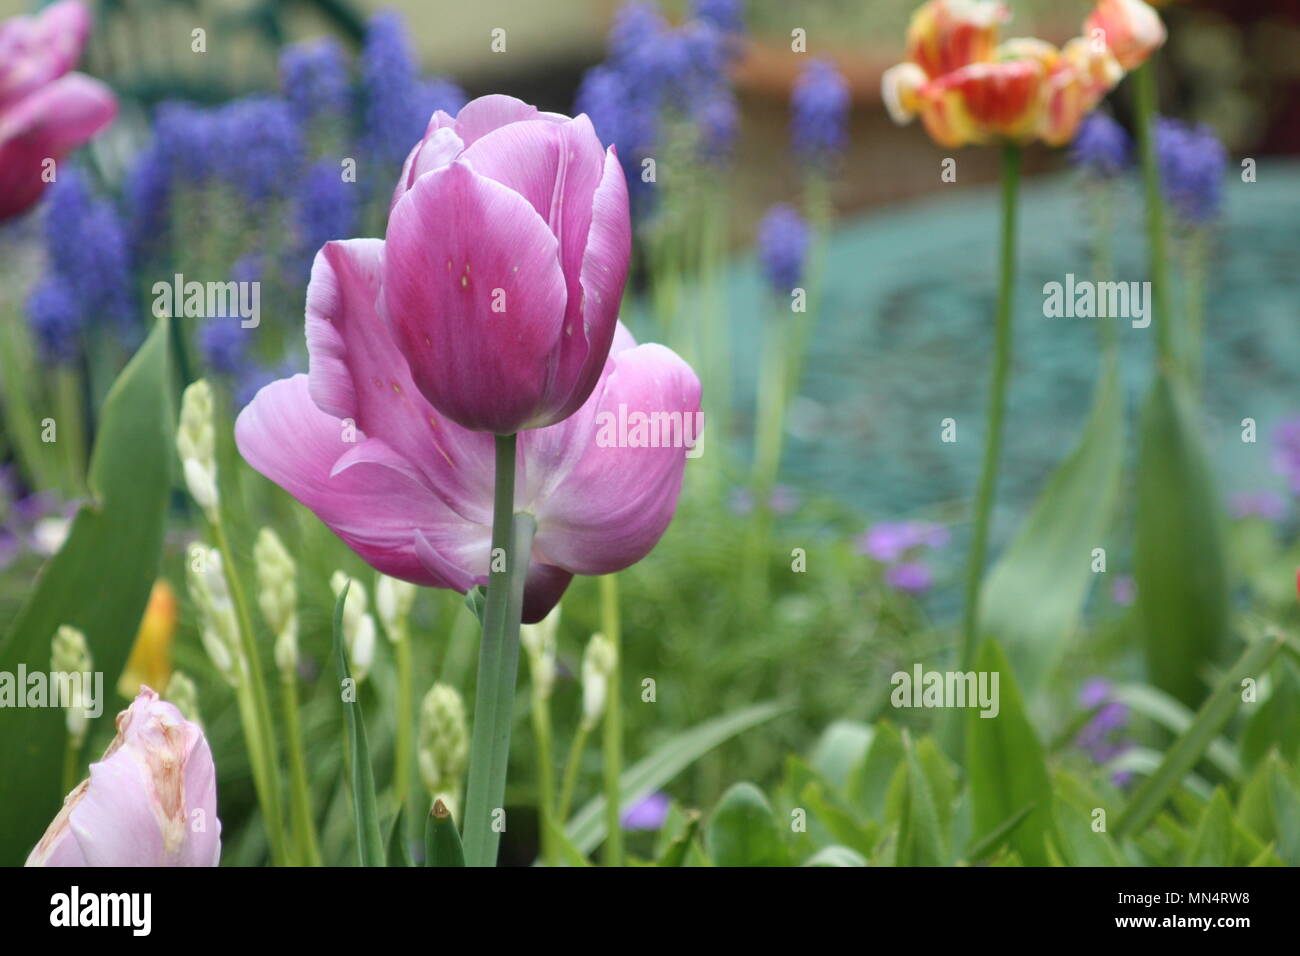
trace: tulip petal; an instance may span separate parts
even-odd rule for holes
[[[335,419],[351,419],[366,436],[379,438],[421,472],[427,485],[438,489],[444,501],[470,520],[491,522],[490,492],[485,503],[481,490],[492,486],[493,441],[489,435],[466,431],[440,415],[416,388],[406,361],[376,309],[381,290],[384,250],[383,239],[357,239],[327,243],[317,254],[307,292],[306,313],[310,395],[320,409]]]
[[[419,528],[436,538],[475,526],[454,512],[420,479],[413,465],[379,438],[368,439],[355,448],[344,439],[343,423],[318,408],[309,396],[307,376],[298,375],[266,385],[240,414],[235,424],[235,437],[240,453],[253,468],[274,482],[315,513],[331,530],[373,567],[385,574],[428,586],[455,587],[453,583],[427,569],[416,554],[416,532]]]
[[[532,624],[542,620],[559,601],[573,577],[573,573],[555,566],[534,562],[530,566],[526,580],[522,612],[522,623]]]
[[[561,424],[521,435],[527,486],[525,496],[539,522],[534,553],[539,560],[582,574],[602,574],[620,570],[641,559],[651,550],[670,522],[680,490],[688,447],[699,437],[700,382],[687,364],[668,348],[650,343],[611,355],[595,399]]]
[[[43,176],[46,160],[60,160],[73,149],[85,143],[112,121],[117,111],[116,99],[104,83],[73,72],[37,90],[10,108],[0,111],[0,222],[25,211],[39,198],[47,184]]]
[[[91,28],[90,12],[83,3],[72,0],[63,0],[47,7],[38,16],[21,16],[0,22],[0,107],[12,104],[42,86],[66,74],[80,57]]]
[[[550,356],[560,333],[567,297],[554,235],[526,199],[460,161],[421,177],[395,207],[389,223],[383,293],[386,313],[420,391],[444,415],[468,429],[506,434],[531,426],[548,383],[554,374]]]
[[[472,100],[461,109],[456,118],[456,130],[467,147],[485,135],[505,125],[535,119],[548,119],[556,115],[539,112],[536,107],[511,96],[500,94],[490,94]]]

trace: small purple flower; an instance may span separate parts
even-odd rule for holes
[[[798,284],[802,276],[810,238],[808,229],[803,219],[792,206],[782,203],[771,207],[759,225],[758,238],[758,257],[763,273],[772,289],[781,295],[788,295]]]
[[[1273,462],[1274,472],[1286,478],[1293,494],[1300,495],[1300,415],[1282,421],[1276,427],[1273,438],[1274,445]]]
[[[217,110],[205,110],[188,103],[169,101],[159,105],[155,113],[154,124],[155,143],[161,159],[168,165],[172,176],[190,184],[201,184],[214,173],[221,149],[230,147],[222,143]]]
[[[307,281],[316,252],[328,241],[353,236],[358,225],[359,197],[357,184],[344,181],[338,163],[332,160],[321,160],[308,168],[297,187],[295,196],[297,236],[290,269],[300,281]]]
[[[774,514],[781,515],[788,514],[797,509],[800,499],[798,492],[793,488],[787,485],[776,485],[773,489],[769,501],[769,507]]]
[[[1114,603],[1122,607],[1127,607],[1132,605],[1136,599],[1137,593],[1137,587],[1135,579],[1130,575],[1119,574],[1114,577],[1111,587],[1111,596]]]
[[[125,205],[128,215],[128,235],[132,257],[138,264],[162,250],[170,224],[170,205],[173,189],[171,164],[158,143],[154,142],[138,153],[127,173],[124,186]]]
[[[891,565],[885,570],[885,580],[888,585],[896,590],[911,594],[920,594],[929,589],[933,582],[933,575],[928,565],[919,561],[906,561]]]
[[[722,86],[711,96],[701,101],[694,114],[699,134],[700,153],[706,161],[716,164],[725,163],[730,157],[737,134],[739,120],[735,96],[728,87]]]
[[[343,116],[349,108],[351,92],[346,60],[341,46],[333,39],[328,37],[320,40],[286,46],[280,56],[281,89],[297,115],[305,122],[320,116]]]
[[[621,819],[624,829],[634,831],[657,831],[662,827],[667,817],[671,802],[670,798],[662,792],[654,792],[624,811]]]
[[[1285,517],[1287,505],[1283,496],[1271,490],[1239,491],[1230,498],[1230,511],[1235,518],[1259,517],[1271,522],[1281,521]]]
[[[1156,122],[1155,141],[1162,188],[1168,202],[1185,222],[1191,225],[1202,225],[1216,218],[1220,209],[1228,157],[1226,150],[1210,128],[1203,125],[1191,127],[1172,119],[1161,117]]]
[[[910,552],[920,548],[941,549],[949,543],[950,533],[946,527],[936,523],[920,521],[904,521],[900,522],[881,522],[874,525],[858,539],[858,552],[883,563],[897,562]]]
[[[1080,125],[1070,149],[1070,159],[1072,163],[1086,173],[1098,179],[1109,179],[1117,176],[1130,166],[1132,155],[1132,145],[1129,136],[1120,124],[1104,113],[1096,111],[1087,115]]]
[[[400,163],[415,143],[419,141],[435,108],[458,109],[465,101],[464,95],[450,83],[421,84],[402,18],[395,11],[380,11],[369,21],[361,55],[361,85],[364,102],[364,144],[381,161],[393,164]]]
[[[1091,678],[1084,683],[1079,695],[1080,705],[1086,710],[1095,712],[1090,720],[1077,734],[1075,742],[1098,766],[1109,763],[1132,747],[1134,742],[1125,736],[1129,718],[1129,709],[1127,705],[1115,698],[1113,685],[1103,678]],[[1122,771],[1115,774],[1112,779],[1117,786],[1124,786],[1131,776],[1126,772]]]
[[[668,31],[668,24],[654,3],[643,0],[633,0],[620,7],[614,18],[607,40],[610,59],[616,62],[636,63],[643,67],[647,65],[646,54],[655,50],[655,46]]]
[[[94,197],[84,176],[73,167],[61,171],[59,178],[46,195],[45,244],[54,272],[67,287],[83,322],[108,320],[121,328],[133,319],[132,279],[124,224],[111,201]]]
[[[829,166],[843,150],[847,141],[847,121],[850,104],[849,88],[843,77],[831,62],[824,60],[814,60],[805,69],[796,82],[792,95],[792,136],[795,153],[807,164],[822,168]]]
[[[641,165],[648,152],[654,145],[658,132],[658,102],[648,84],[640,82],[628,69],[607,64],[591,68],[583,76],[575,101],[575,113],[586,113],[604,145],[615,147],[626,177],[632,198],[638,205],[644,203],[651,193],[651,185],[643,180]]]

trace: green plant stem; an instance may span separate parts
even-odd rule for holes
[[[1208,236],[1206,228],[1198,227],[1192,233],[1187,241],[1184,263],[1184,281],[1186,292],[1184,315],[1186,335],[1186,362],[1189,380],[1198,392],[1203,381],[1204,329],[1204,303]]]
[[[218,549],[224,557],[227,582],[237,614],[242,648],[247,664],[246,683],[250,699],[253,730],[259,741],[265,792],[261,794],[273,858],[278,858],[281,866],[288,859],[285,848],[284,819],[281,791],[281,779],[267,688],[255,639],[249,607],[229,543],[222,516],[218,510],[212,521]]]
[[[62,446],[64,469],[64,487],[70,496],[84,493],[86,478],[85,431],[82,397],[81,377],[73,368],[59,367],[55,374],[56,406],[58,410],[58,443]]]
[[[1154,127],[1157,109],[1156,58],[1154,54],[1135,71],[1137,129],[1145,195],[1153,307],[1157,352],[1162,365],[1173,362],[1172,338],[1169,323],[1166,236]]]
[[[495,866],[500,835],[494,824],[495,811],[503,809],[519,647],[519,634],[524,586],[536,524],[531,515],[513,513],[516,458],[516,435],[496,436],[494,509],[489,583],[485,603],[468,774],[463,840],[466,866]]]
[[[82,741],[76,738],[73,734],[69,733],[66,739],[62,779],[63,794],[68,795],[77,784],[79,780],[78,768]]]
[[[268,845],[273,865],[279,866],[288,865],[282,834],[277,838],[278,831],[270,826],[268,783],[266,775],[266,761],[246,669],[234,689],[246,749],[258,804],[262,811],[264,824],[267,830]]]
[[[413,729],[415,718],[413,707],[413,669],[410,638],[408,625],[404,620],[399,626],[394,642],[394,646],[398,685],[397,689],[394,772],[395,807],[398,811],[406,803],[409,791],[411,762],[414,749],[413,738]]]
[[[606,866],[623,866],[623,833],[620,818],[620,779],[622,764],[621,676],[622,672],[619,601],[617,578],[610,574],[600,577],[602,628],[613,649],[613,665],[610,673],[604,722],[603,759],[604,788],[606,797],[607,836],[605,844],[604,857]]]
[[[1012,356],[1014,283],[1015,284],[1017,208],[1022,149],[1014,144],[1003,145],[1002,165],[1000,270],[995,332],[995,349],[993,375],[987,416],[983,462],[975,503],[973,530],[966,577],[961,670],[968,670],[974,659],[978,641],[979,592],[983,577],[1001,448],[1006,396]]]
[[[540,821],[540,838],[543,859],[551,866],[558,865],[558,857],[550,826],[555,806],[554,779],[554,769],[552,765],[552,734],[549,709],[549,699],[534,692],[532,696],[531,713],[538,769],[538,809]]]
[[[582,755],[585,748],[590,728],[581,722],[571,743],[562,778],[561,791],[556,812],[556,821],[563,828],[567,822],[572,802]]]
[[[290,786],[292,821],[298,861],[301,865],[320,866],[322,862],[315,832],[314,815],[312,810],[306,760],[302,736],[296,675],[282,673],[282,698],[290,773]]]

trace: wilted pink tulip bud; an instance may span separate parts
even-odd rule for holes
[[[90,775],[65,798],[64,805],[28,858],[27,866],[216,866],[219,860],[221,826],[217,816],[215,769],[208,744],[200,728],[183,717],[178,709],[144,686],[129,708],[117,716],[117,735],[100,761],[90,766]]]
[[[62,0],[34,16],[19,16],[0,23],[0,221],[16,216],[32,206],[58,171],[54,164],[108,125],[116,115],[117,101],[106,85],[83,74],[68,72],[80,56],[90,29],[90,13],[79,0]]]
[[[612,148],[605,151],[585,114],[573,119],[545,112],[507,96],[493,95],[470,101],[454,119],[440,110],[408,157],[395,192],[387,231],[381,305],[420,392],[447,418],[471,430],[505,434],[552,425],[572,415],[590,395],[600,377],[614,334],[630,258],[630,221],[626,180]]]

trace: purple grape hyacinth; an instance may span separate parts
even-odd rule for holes
[[[758,236],[758,258],[763,274],[771,288],[780,295],[788,295],[799,283],[803,275],[810,238],[808,227],[794,207],[781,202],[771,207],[759,225]]]
[[[1132,142],[1123,127],[1105,113],[1096,111],[1085,116],[1077,131],[1069,152],[1070,161],[1083,172],[1097,179],[1110,179],[1122,174],[1132,163]]]
[[[1193,226],[1204,225],[1217,217],[1221,207],[1228,156],[1225,148],[1207,125],[1192,127],[1172,119],[1161,117],[1156,122],[1155,141],[1162,188],[1167,201],[1184,222]]]
[[[832,63],[826,60],[813,60],[805,69],[796,82],[791,98],[793,147],[797,156],[807,165],[823,169],[833,163],[847,144],[847,121],[850,105],[849,88],[844,78]]]

